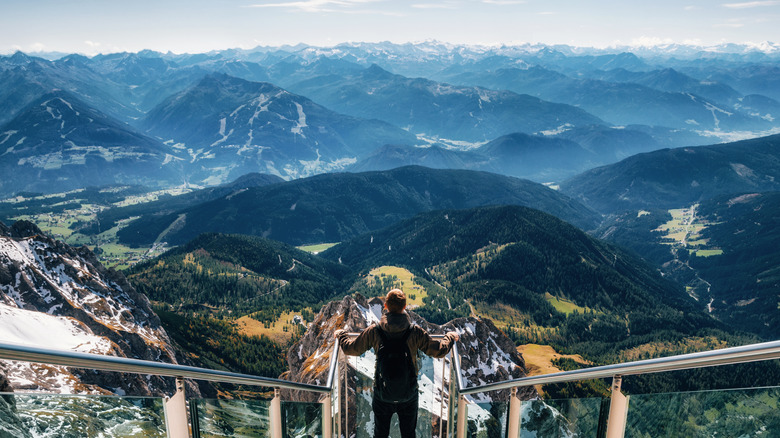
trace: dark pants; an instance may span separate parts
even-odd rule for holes
[[[388,403],[380,400],[374,395],[372,402],[372,407],[374,415],[374,438],[386,438],[389,436],[391,420],[394,413],[398,413],[400,433],[402,438],[415,438],[418,412],[418,396],[413,397],[412,399],[406,402],[396,403]]]

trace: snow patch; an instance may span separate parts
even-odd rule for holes
[[[1,342],[50,349],[68,350],[87,353],[106,354],[111,351],[111,340],[94,334],[89,328],[79,321],[73,318],[56,316],[45,313],[16,308],[0,304],[0,338]]]

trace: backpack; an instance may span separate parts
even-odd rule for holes
[[[382,329],[377,326],[377,331],[381,340],[376,356],[375,381],[374,387],[376,397],[383,402],[392,403],[397,403],[409,401],[417,395],[418,389],[416,370],[414,366],[407,342],[411,332],[411,328],[407,329],[403,336],[391,339]]]

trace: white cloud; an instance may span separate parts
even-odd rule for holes
[[[305,0],[301,1],[274,3],[262,3],[249,5],[248,7],[259,8],[276,8],[298,10],[308,12],[329,12],[344,11],[354,7],[377,1],[378,0]]]
[[[517,5],[524,4],[527,2],[523,0],[482,0],[482,2],[486,4],[499,5]]]
[[[442,2],[440,3],[420,3],[411,5],[412,8],[421,9],[455,9],[456,5],[452,3],[448,2]]]
[[[675,43],[674,39],[667,38],[663,38],[642,36],[642,37],[632,39],[628,45],[635,47],[650,47],[670,45]]]
[[[772,0],[768,0],[764,1],[756,1],[735,3],[731,3],[723,4],[722,6],[727,8],[736,9],[741,9],[758,7],[773,6],[780,5],[780,1]]]
[[[715,24],[714,27],[719,28],[740,28],[744,27],[745,24],[740,22],[727,22],[729,23],[725,23]]]

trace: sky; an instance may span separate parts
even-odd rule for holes
[[[710,46],[725,43],[743,43],[780,42],[780,0],[732,0],[714,1],[692,0],[419,0],[35,0],[0,0],[0,55],[17,51],[82,53],[88,55],[149,49],[163,52],[194,53],[233,48],[303,44],[328,47],[344,42],[416,42],[433,40],[458,44],[491,45],[532,43],[565,44],[581,47],[644,46],[674,43]]]

